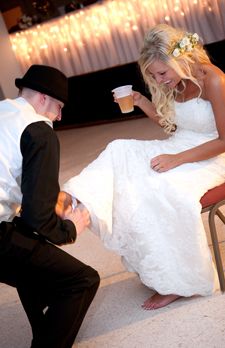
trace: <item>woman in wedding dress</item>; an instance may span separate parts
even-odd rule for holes
[[[57,208],[58,212],[62,215],[62,205],[66,206],[71,197],[75,197],[89,209],[92,219],[91,229],[99,235],[106,247],[119,253],[127,269],[137,273],[144,284],[155,291],[154,295],[146,300],[142,306],[146,309],[155,309],[165,306],[181,297],[189,297],[195,295],[208,296],[218,287],[218,279],[208,246],[201,215],[200,199],[206,191],[225,181],[225,74],[211,63],[199,40],[199,36],[162,24],[154,27],[146,34],[139,62],[143,76],[152,96],[152,102],[138,92],[133,93],[134,102],[148,117],[160,125],[169,135],[168,139],[148,141],[134,140],[116,140],[110,143],[103,152],[78,175],[70,179],[62,188]]]

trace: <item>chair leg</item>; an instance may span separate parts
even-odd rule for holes
[[[208,219],[209,221],[209,225],[211,236],[212,242],[215,258],[217,269],[220,285],[221,291],[224,292],[225,290],[225,281],[223,268],[220,250],[218,240],[216,228],[215,219],[215,215],[218,215],[220,219],[225,223],[225,219],[222,213],[218,210],[218,206],[216,205],[210,210]]]
[[[222,212],[221,212],[218,208],[216,213],[223,223],[225,224],[225,217]]]

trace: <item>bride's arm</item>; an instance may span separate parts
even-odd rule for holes
[[[157,116],[156,109],[153,103],[146,97],[139,92],[135,91],[133,91],[133,97],[134,105],[138,106],[148,117],[156,123],[159,124],[159,116]]]

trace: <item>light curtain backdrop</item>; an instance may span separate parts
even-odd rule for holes
[[[105,0],[83,9],[33,27],[27,30],[15,33],[10,35],[12,47],[24,73],[31,64],[42,64],[51,65],[62,70],[68,76],[78,75],[132,62],[137,61],[145,32],[152,26],[158,23],[167,23],[199,34],[205,44],[225,39],[225,0]]]

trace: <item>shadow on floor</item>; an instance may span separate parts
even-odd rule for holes
[[[127,327],[127,326],[139,323],[144,320],[153,318],[171,310],[191,303],[191,301],[196,300],[196,298],[181,299],[162,309],[151,311],[142,310],[141,304],[149,297],[155,293],[141,283],[138,277],[134,275],[130,278],[100,287],[84,321],[77,339],[78,342],[106,334],[113,331]]]

